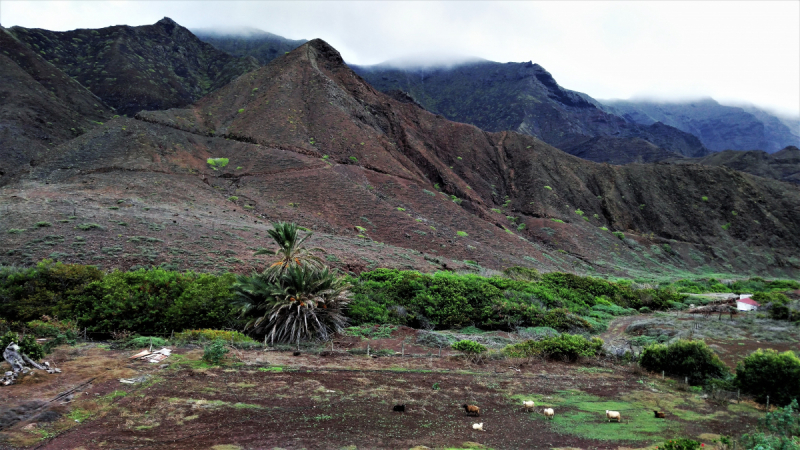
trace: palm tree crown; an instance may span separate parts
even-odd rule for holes
[[[278,249],[274,250],[262,249],[257,250],[255,255],[267,254],[277,256],[280,258],[262,273],[267,281],[275,280],[282,277],[287,270],[293,267],[302,266],[306,265],[318,268],[324,267],[322,259],[310,253],[321,249],[317,248],[307,249],[303,247],[303,243],[314,234],[310,231],[304,236],[300,237],[298,233],[299,230],[309,231],[307,229],[299,227],[295,223],[281,222],[273,223],[273,229],[267,232],[275,241],[278,245]]]

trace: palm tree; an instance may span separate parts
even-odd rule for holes
[[[325,268],[320,268],[308,264],[292,266],[286,269],[275,279],[268,281],[257,274],[250,276],[240,276],[233,287],[240,311],[245,314],[258,310],[264,311],[248,322],[245,328],[251,328],[258,332],[264,332],[271,342],[297,342],[306,339],[319,338],[327,341],[331,335],[342,330],[347,322],[343,309],[350,301],[349,285]]]
[[[324,264],[320,258],[310,253],[321,249],[317,248],[307,249],[301,245],[314,234],[307,229],[300,227],[293,223],[283,222],[278,222],[273,224],[273,229],[267,232],[275,241],[278,245],[278,249],[274,250],[270,250],[263,248],[256,251],[255,255],[267,254],[271,255],[275,255],[280,258],[261,274],[269,281],[275,280],[281,277],[289,268],[306,265],[318,268],[324,267]],[[298,236],[298,230],[309,231],[303,238]]]

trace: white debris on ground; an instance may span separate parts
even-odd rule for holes
[[[145,374],[138,377],[132,378],[124,378],[120,379],[120,382],[124,384],[132,384],[143,383],[149,379],[150,375]]]
[[[147,361],[151,363],[157,363],[164,360],[171,355],[171,350],[167,348],[162,348],[162,349],[152,352],[148,350],[144,350],[128,358],[134,360],[140,359]]]
[[[5,372],[4,376],[0,380],[0,385],[7,386],[14,384],[20,373],[26,374],[36,369],[43,370],[50,374],[57,373],[61,373],[61,369],[56,368],[51,366],[49,362],[44,362],[43,364],[39,364],[31,359],[26,355],[22,353],[19,346],[12,341],[6,348],[3,353],[3,358],[12,366],[12,371]]]

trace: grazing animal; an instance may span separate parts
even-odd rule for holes
[[[523,401],[523,406],[526,411],[528,411],[533,410],[535,406],[535,402],[533,401]]]
[[[619,422],[621,422],[621,415],[618,411],[614,411],[606,410],[606,415],[609,420],[610,421],[615,419]]]
[[[665,418],[665,414],[663,412],[655,411],[654,409],[653,413],[654,411],[655,418]]]
[[[553,419],[554,415],[554,410],[551,408],[547,408],[543,410],[543,414],[544,414],[546,418]]]
[[[472,425],[473,429],[474,430],[481,431],[485,431],[483,428],[483,423],[475,423]]]
[[[468,415],[480,416],[480,409],[478,406],[472,405],[463,404],[462,407],[465,411],[466,415],[470,416]]]
[[[403,405],[396,405],[393,407],[393,411],[396,412],[405,412],[405,404],[401,404]]]

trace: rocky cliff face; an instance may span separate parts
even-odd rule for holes
[[[552,75],[539,65],[530,63],[499,63],[479,61],[446,68],[400,69],[385,65],[353,68],[380,91],[400,90],[406,92],[427,109],[451,120],[472,124],[489,131],[511,130],[537,137],[570,153],[583,155],[595,161],[621,163],[636,161],[650,161],[678,155],[691,156],[703,156],[708,152],[700,141],[691,134],[660,124],[639,125],[602,110],[599,103],[587,95],[568,90],[558,85]],[[614,154],[606,155],[602,151],[603,146],[594,146],[592,151],[586,151],[587,141],[602,136],[605,142],[614,142],[607,148],[613,148]],[[636,139],[645,140],[658,147],[660,151],[654,152],[641,146]]]
[[[256,59],[234,57],[201,41],[190,32],[170,19],[165,18],[153,25],[136,27],[116,26],[94,30],[84,29],[63,32],[13,27],[10,32],[31,49],[84,86],[121,114],[132,115],[141,110],[163,109],[188,105],[240,75],[258,67]]]
[[[791,129],[779,119],[754,107],[741,108],[721,105],[709,97],[695,101],[675,103],[644,101],[631,101],[611,100],[603,101],[605,110],[622,116],[634,123],[649,125],[658,121],[697,136],[707,148],[713,151],[734,150],[760,150],[773,153],[787,146],[800,146],[800,131]]]

